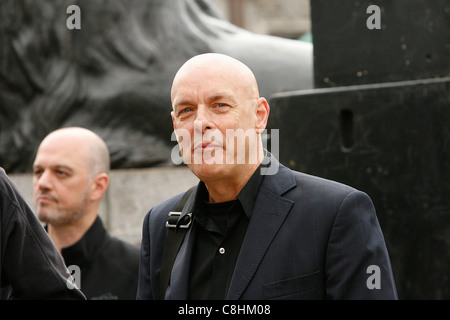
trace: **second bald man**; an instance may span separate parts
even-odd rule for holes
[[[34,203],[40,220],[45,223],[48,233],[63,257],[67,267],[79,268],[79,273],[73,276],[79,277],[81,290],[88,299],[135,299],[136,295],[139,260],[139,248],[109,235],[98,215],[100,203],[108,187],[110,163],[108,148],[105,143],[97,134],[84,128],[72,127],[57,130],[49,134],[40,144],[33,166],[33,181]]]

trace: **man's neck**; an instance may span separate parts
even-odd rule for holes
[[[64,225],[56,225],[48,224],[48,233],[50,237],[54,243],[59,252],[61,253],[62,249],[70,246],[74,244],[79,241],[96,220],[97,215],[93,215],[89,216],[86,215],[75,223]]]
[[[214,181],[205,182],[205,184],[209,194],[209,202],[217,202],[215,203],[230,201],[235,200],[237,196],[247,183],[259,166],[259,164],[257,164],[240,171],[241,173],[232,178]]]

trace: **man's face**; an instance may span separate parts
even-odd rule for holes
[[[256,129],[258,121],[257,110],[258,97],[254,88],[249,85],[247,81],[243,81],[239,73],[228,70],[224,70],[219,67],[209,68],[205,67],[190,70],[184,76],[180,76],[174,83],[172,94],[172,102],[173,106],[172,119],[183,158],[193,172],[201,179],[220,179],[238,175],[245,169],[245,165],[254,160],[252,164],[256,164],[256,159],[258,135]],[[247,141],[244,147],[243,141]]]
[[[91,183],[86,156],[87,154],[85,149],[82,145],[70,144],[63,140],[53,138],[48,140],[44,140],[40,146],[33,165],[33,182],[34,204],[37,210],[39,219],[43,222],[53,225],[61,225],[68,224],[81,218],[84,214],[88,205]]]

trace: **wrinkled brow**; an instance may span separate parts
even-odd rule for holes
[[[206,101],[209,105],[210,104],[214,102],[221,101],[227,102],[231,104],[236,104],[236,100],[234,96],[228,93],[220,93],[209,96]],[[173,106],[175,110],[180,106],[194,106],[198,103],[194,102],[192,99],[186,98],[184,98],[179,101],[175,101],[174,105]]]
[[[72,167],[62,164],[54,164],[56,165],[52,165],[48,167],[53,170],[57,170],[62,169],[70,172],[74,172],[74,169]],[[39,164],[34,164],[33,167],[33,169],[42,169],[45,167]]]
[[[236,100],[234,96],[229,94],[216,94],[218,95],[214,95],[208,98],[208,103],[216,102],[217,101],[224,101],[232,103],[236,103]]]

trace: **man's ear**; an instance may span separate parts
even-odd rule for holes
[[[256,129],[259,135],[265,128],[266,128],[270,111],[270,108],[268,103],[266,99],[262,97],[260,97],[257,101],[256,111],[257,121]]]
[[[107,173],[101,173],[97,175],[96,175],[93,180],[91,192],[90,199],[94,201],[101,200],[107,189],[109,184],[109,177]]]
[[[171,111],[171,115],[173,126],[173,128],[178,142],[178,139],[176,127],[175,115],[174,111]]]
[[[174,129],[175,129],[175,115],[174,111],[171,111],[171,114],[170,112],[172,120]]]

